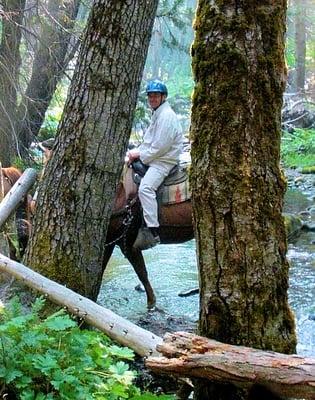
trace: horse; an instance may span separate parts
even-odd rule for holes
[[[1,176],[4,178],[1,178],[1,190],[4,197],[10,190],[14,184],[20,177],[22,175],[20,171],[16,168],[12,167],[3,168],[5,167],[1,168]]]
[[[17,233],[18,245],[18,250],[19,256],[18,258],[16,246],[8,235],[8,239],[10,251],[10,257],[15,260],[22,257],[25,251],[27,244],[30,232],[30,226],[29,219],[30,221],[29,208],[29,197],[25,196],[16,210],[15,217],[15,221]],[[2,167],[0,171],[0,182],[1,198],[3,198],[11,189],[16,182],[22,175],[21,171],[14,167],[8,167],[6,168]]]
[[[123,173],[123,178],[118,185],[106,238],[102,268],[103,275],[107,265],[116,245],[118,245],[124,255],[128,260],[134,269],[145,290],[147,298],[147,308],[154,309],[156,302],[156,297],[150,283],[142,251],[133,247],[139,229],[143,223],[142,212],[140,203],[137,192],[137,186],[134,182],[132,168],[126,168]],[[174,244],[186,242],[194,237],[192,218],[192,209],[190,196],[186,196],[184,200],[175,195],[175,201],[159,206],[160,238],[161,244]],[[52,154],[50,149],[44,153],[44,168]],[[35,210],[36,202],[36,198],[31,207],[31,212]]]
[[[103,274],[105,270],[115,246],[118,245],[124,255],[128,260],[134,269],[145,290],[147,298],[147,306],[150,310],[155,307],[156,299],[153,289],[150,283],[142,251],[133,247],[138,231],[142,224],[142,215],[141,206],[137,194],[137,186],[133,182],[131,169],[129,168],[123,181],[119,183],[116,193],[113,210],[108,229],[105,247],[105,254],[103,264]],[[162,204],[159,208],[160,234],[161,244],[176,244],[186,242],[194,237],[192,217],[192,207],[190,197],[183,200],[179,198],[175,201],[168,204]]]

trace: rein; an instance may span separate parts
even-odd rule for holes
[[[123,231],[120,236],[110,242],[104,244],[106,245],[103,246],[107,247],[117,243],[122,239],[124,239],[124,247],[126,247],[126,234],[134,218],[134,216],[132,213],[132,208],[133,206],[136,202],[138,198],[134,197],[132,200],[128,201],[124,209],[118,211],[113,213],[112,216],[117,217],[126,214],[122,222],[122,224],[124,227]]]

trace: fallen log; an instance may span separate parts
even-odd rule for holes
[[[250,389],[255,384],[265,387],[275,394],[279,396],[308,399],[315,399],[315,359],[260,350],[239,346],[225,344],[186,332],[166,333],[163,343],[158,345],[157,350],[165,357],[150,357],[145,361],[145,365],[156,373],[170,374],[181,377],[189,377],[204,378],[213,382],[224,383],[231,383],[237,386]]]
[[[25,171],[15,184],[14,184],[12,188],[6,195],[3,199],[0,204],[0,229],[18,205],[34,183],[37,175],[36,171],[31,168],[25,169]]]
[[[69,312],[81,318],[89,324],[97,328],[119,343],[132,349],[141,356],[157,355],[156,345],[162,343],[162,338],[146,330],[141,328],[107,309],[63,286],[43,276],[20,263],[14,261],[0,254],[0,271],[9,273],[29,287],[45,295],[48,299],[57,304],[66,307]]]
[[[194,288],[189,290],[179,292],[178,295],[180,297],[187,297],[197,294],[199,294],[199,286],[198,288]]]

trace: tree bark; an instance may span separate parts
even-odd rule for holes
[[[118,0],[114,2],[106,0],[98,0],[93,6],[66,104],[63,118],[58,131],[52,159],[48,163],[39,195],[33,233],[26,256],[26,264],[54,280],[63,284],[77,292],[95,300],[100,288],[103,270],[103,261],[107,228],[110,218],[113,200],[122,169],[130,133],[135,106],[158,0]]]
[[[0,139],[1,143],[0,150],[0,159],[3,167],[7,167],[11,165],[13,158],[18,153],[18,145],[15,128],[16,119],[18,78],[21,62],[19,48],[21,40],[21,28],[25,4],[25,0],[5,0],[3,3],[3,13],[0,51],[0,111],[1,115],[0,122]]]
[[[296,11],[295,20],[295,63],[296,67],[295,76],[295,91],[297,92],[304,93],[305,81],[305,77],[306,47],[306,5],[304,1],[299,0],[295,0]]]
[[[19,122],[18,127],[18,135],[22,155],[27,156],[27,151],[31,143],[38,134],[40,128],[44,120],[45,114],[55,92],[58,83],[67,66],[69,60],[66,56],[69,54],[70,42],[72,35],[72,31],[78,12],[80,0],[73,0],[65,2],[58,0],[49,0],[47,14],[43,19],[43,23],[39,37],[39,46],[36,52],[33,64],[31,77],[18,109]]]
[[[288,305],[288,269],[286,237],[282,214],[283,196],[287,184],[279,168],[282,97],[286,75],[284,56],[284,40],[286,1],[210,1],[200,0],[195,21],[196,35],[192,50],[194,75],[196,84],[193,99],[191,130],[192,156],[191,186],[200,283],[200,334],[227,343],[290,353],[294,353],[296,342],[294,319]],[[207,386],[216,400],[230,398],[207,384],[197,390],[196,399],[207,398]],[[247,393],[236,393],[237,398],[245,398]]]
[[[166,334],[163,343],[158,345],[157,350],[165,357],[150,357],[145,361],[146,366],[156,373],[170,374],[181,377],[195,377],[207,379],[211,381],[229,383],[245,388],[250,388],[254,385],[264,386],[277,395],[296,398],[315,399],[315,359],[258,350],[246,347],[229,345],[184,332]]]

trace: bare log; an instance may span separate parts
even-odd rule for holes
[[[245,388],[249,388],[256,384],[263,386],[279,396],[308,399],[315,399],[315,359],[266,351],[258,350],[241,346],[233,346],[184,332],[179,332],[172,334],[166,334],[163,343],[157,346],[157,350],[166,357],[150,357],[145,361],[146,366],[157,373],[171,374],[178,376],[204,378],[214,382],[229,383]]]
[[[26,194],[34,183],[37,175],[36,171],[31,168],[25,169],[25,171],[12,188],[6,195],[0,204],[0,228],[1,228]]]
[[[198,288],[194,288],[186,291],[183,291],[179,293],[178,294],[179,297],[187,297],[197,294],[199,294],[199,286]]]
[[[29,287],[47,296],[53,302],[62,306],[66,306],[69,312],[83,319],[89,324],[97,328],[105,333],[111,338],[119,343],[132,349],[141,356],[157,355],[156,346],[162,342],[162,338],[140,327],[121,317],[109,310],[57,283],[43,276],[20,263],[13,261],[0,253],[0,271],[9,273]]]

